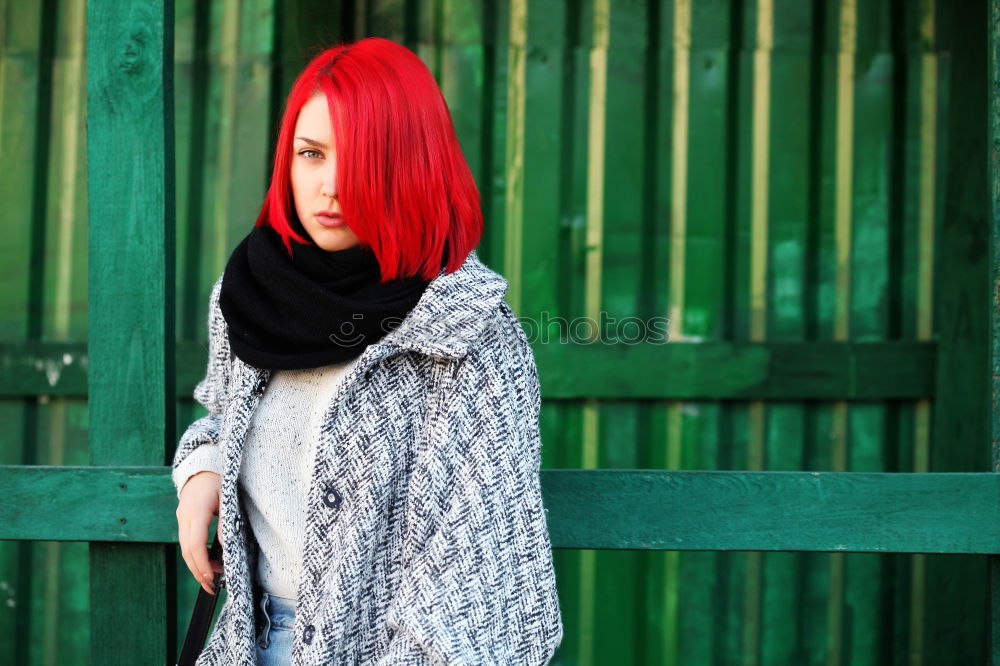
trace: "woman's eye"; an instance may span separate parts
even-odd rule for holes
[[[320,152],[310,149],[307,149],[300,151],[299,154],[308,157],[307,153],[311,153],[318,157],[320,156]]]

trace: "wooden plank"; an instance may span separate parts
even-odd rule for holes
[[[562,55],[561,106],[558,111],[563,146],[558,156],[560,163],[560,253],[557,271],[559,291],[558,314],[583,315],[588,286],[586,278],[587,237],[590,71],[590,57],[594,21],[592,3],[565,3],[565,50]],[[564,637],[556,658],[564,662],[591,663],[594,619],[592,574],[593,552],[558,550],[553,554],[561,605],[564,609]],[[543,458],[547,458],[554,467],[569,468],[595,467],[598,463],[591,405],[585,401],[559,402],[544,399],[542,407]],[[503,120],[507,113],[507,85],[513,73],[508,71],[506,53],[514,36],[505,26],[513,16],[504,13],[508,3],[498,3],[496,35],[498,47],[492,64],[495,78],[493,121],[498,139],[493,146],[484,146],[484,160],[489,151],[502,156]],[[486,169],[492,177],[487,183],[495,218],[499,222],[503,201],[499,169]],[[497,248],[504,238],[490,233],[490,220],[486,218],[489,247]],[[542,127],[544,121],[532,119],[529,131]],[[531,205],[544,211],[550,192],[545,200]],[[526,261],[530,272],[533,259],[529,256]]]
[[[933,348],[926,343],[904,342],[874,343],[752,343],[702,342],[695,344],[637,344],[633,345],[539,344],[534,347],[544,394],[547,398],[566,399],[588,396],[613,398],[788,399],[844,399],[914,398],[932,395],[929,379],[921,369],[925,361],[914,358],[919,355],[933,355]],[[632,373],[622,368],[636,368]]]
[[[0,174],[0,201],[4,202],[0,232],[0,262],[7,268],[0,294],[0,338],[8,340],[38,339],[42,334],[42,293],[43,281],[42,251],[45,228],[40,222],[44,211],[46,163],[51,141],[47,120],[53,93],[49,76],[55,19],[54,12],[46,12],[42,4],[2,0],[0,4],[0,46]],[[36,605],[24,601],[37,598],[46,582],[33,565],[39,545],[25,542],[0,542],[0,579],[7,584],[0,597],[6,608],[0,616],[0,631],[11,638],[0,645],[0,663],[27,664],[53,641],[27,641],[41,614]],[[37,402],[0,401],[0,462],[7,464],[37,463],[39,423],[44,413]]]
[[[848,299],[845,315],[851,340],[884,341],[892,337],[893,318],[897,296],[892,291],[893,252],[894,194],[886,184],[892,172],[886,159],[871,159],[872,154],[887,154],[889,147],[902,139],[893,124],[893,110],[898,93],[893,86],[898,56],[889,50],[890,22],[886,19],[885,6],[859,2],[854,16],[857,47],[851,93],[853,100],[853,132],[850,180]],[[884,602],[892,595],[891,574],[900,563],[889,557],[853,556],[843,558],[843,592],[839,635],[831,633],[829,639],[838,642],[843,664],[878,664],[883,661],[882,647],[892,638],[896,626],[885,617]],[[887,436],[895,422],[892,407],[881,401],[847,405],[844,415],[845,470],[863,472],[897,472],[890,458],[892,444]]]
[[[90,363],[87,351],[87,343],[73,342],[49,342],[29,341],[21,343],[0,343],[0,397],[7,398],[40,396],[87,397],[87,370]],[[207,342],[184,342],[176,344],[177,397],[190,399],[195,385],[204,375],[207,355]]]
[[[710,345],[733,339],[732,312],[738,268],[731,263],[733,230],[740,208],[734,192],[743,145],[734,146],[731,128],[743,91],[736,83],[741,59],[732,40],[740,9],[728,3],[691,1],[676,4],[673,10],[674,91],[672,134],[673,146],[670,179],[672,202],[669,230],[672,237],[668,297],[671,339],[678,347]],[[678,598],[675,663],[739,663],[742,659],[747,555],[726,553],[680,553],[673,571]],[[711,402],[712,395],[670,396],[693,401],[667,403],[667,440],[657,444],[665,447],[673,468],[690,469],[741,468],[746,448],[742,439],[729,437],[730,428],[745,408]],[[695,623],[684,616],[694,612],[704,619]],[[669,375],[678,378],[684,373],[674,372]]]
[[[933,396],[934,342],[834,343],[819,342],[746,344],[719,342],[691,344],[645,345],[534,345],[544,399],[550,400],[573,400],[589,397],[620,399],[820,399],[841,397],[857,400],[888,398],[907,399]],[[90,363],[84,343],[27,342],[23,343],[0,343],[0,397],[58,396],[86,397],[87,369]],[[176,344],[176,384],[178,397],[190,399],[194,386],[204,375],[207,346],[202,342]]]
[[[808,337],[815,339],[832,340],[834,315],[833,298],[835,291],[837,264],[835,233],[835,182],[837,135],[837,63],[840,3],[825,3],[817,7],[812,32],[814,46],[810,76],[812,101],[810,175],[810,209],[808,222],[810,241],[808,300]],[[803,566],[799,574],[803,602],[799,613],[801,625],[809,629],[800,633],[802,663],[814,665],[828,664],[828,641],[826,628],[829,622],[832,587],[830,556],[825,554],[808,554],[803,557]],[[833,407],[828,401],[806,406],[806,450],[804,454],[804,469],[829,471],[832,467]]]
[[[855,96],[857,53],[857,0],[843,0],[838,3],[835,25],[837,33],[836,66],[835,73],[836,91],[833,103],[835,142],[833,172],[833,255],[835,262],[830,284],[833,295],[831,323],[833,340],[848,341],[851,336],[851,281],[854,214],[853,196],[855,154]],[[845,563],[843,555],[834,553],[828,559],[828,588],[825,624],[825,653],[828,666],[845,664]],[[825,434],[829,441],[831,470],[840,472],[847,471],[849,442],[848,435],[850,408],[844,401],[836,401],[830,409],[830,428]]]
[[[554,546],[580,548],[642,548],[696,550],[732,550],[870,552],[929,552],[976,553],[995,552],[1000,546],[1000,506],[992,501],[1000,490],[1000,477],[988,473],[952,474],[602,470],[548,470],[542,475]]]
[[[591,67],[588,221],[591,227],[589,250],[587,315],[591,317],[641,318],[655,313],[644,311],[647,273],[643,264],[646,224],[644,205],[645,189],[652,184],[645,170],[649,136],[645,134],[649,95],[645,67],[649,30],[648,3],[595,2],[592,26],[594,33]],[[593,608],[592,664],[609,664],[621,660],[640,663],[636,650],[643,640],[644,599],[647,591],[642,583],[646,559],[638,552],[593,552]],[[594,404],[595,442],[600,470],[641,467],[640,454],[652,444],[644,436],[647,405],[632,401],[605,401]],[[524,287],[541,292],[541,247],[529,241],[523,264],[530,259],[536,268],[533,283]],[[529,92],[529,124],[535,119]],[[539,216],[530,214],[524,216],[527,226]],[[537,181],[538,176],[531,174],[529,162],[528,181]]]
[[[648,6],[649,41],[646,62],[646,91],[644,190],[642,264],[644,289],[640,295],[640,307],[651,314],[659,310],[669,316],[670,234],[673,95],[674,4],[658,0]],[[637,663],[673,665],[677,662],[683,622],[699,613],[690,600],[680,601],[680,575],[681,553],[672,551],[661,553],[647,553],[642,562],[646,590],[645,611],[639,621],[646,637],[638,647]],[[638,466],[649,469],[675,469],[679,467],[679,437],[675,438],[677,446],[671,446],[670,405],[667,401],[647,404],[642,410],[641,434],[644,439]],[[693,621],[690,626],[704,628],[708,621]],[[704,558],[713,554],[700,553],[693,556]]]
[[[590,470],[541,470],[543,494],[554,547],[581,549],[820,551],[851,552],[1000,553],[1000,475],[992,473],[925,473],[750,472],[594,469]],[[168,467],[0,466],[0,483],[15,510],[5,515],[0,526],[0,539],[150,543],[176,542],[176,497]],[[33,509],[41,496],[47,501],[44,515]]]
[[[901,55],[892,75],[898,96],[894,104],[893,125],[897,134],[891,155],[895,189],[897,193],[896,222],[891,230],[894,235],[892,261],[895,266],[889,278],[896,283],[890,287],[899,293],[898,335],[907,339],[930,340],[935,336],[933,284],[935,273],[934,249],[940,199],[938,153],[946,144],[938,118],[938,108],[941,104],[936,0],[921,3],[895,5],[891,14],[893,51]],[[945,626],[930,628],[925,624],[929,611],[946,622],[963,623],[957,614],[927,598],[926,555],[916,555],[898,563],[891,574],[893,613],[906,620],[905,631],[895,631],[888,640],[894,653],[910,655],[910,666],[923,666],[926,662],[926,647],[935,643],[932,636],[953,631]],[[913,404],[899,405],[895,424],[890,422],[890,436],[896,439],[896,470],[926,473],[929,466],[930,423],[933,404],[931,400],[920,400]]]
[[[124,4],[107,0],[95,0],[87,4],[87,74],[88,128],[87,143],[89,246],[89,366],[90,460],[93,465],[119,464],[161,465],[174,445],[174,267],[173,0],[141,0]],[[90,547],[91,662],[98,664],[160,663],[173,660],[164,547],[156,544],[108,544],[96,540]],[[92,495],[103,500],[115,497],[106,491]]]
[[[175,515],[177,501],[168,466],[111,467],[30,465],[26,466],[0,466],[0,485],[9,493],[11,511],[5,512],[0,530],[0,539],[140,543],[168,543],[177,541],[177,525]],[[40,514],[36,509],[40,497],[45,497],[45,512]],[[143,589],[143,594],[150,594],[150,590]]]
[[[767,132],[769,138],[766,181],[767,263],[772,277],[768,284],[767,340],[789,342],[808,340],[811,312],[810,289],[815,278],[811,270],[811,256],[816,252],[810,232],[810,183],[815,112],[813,68],[816,5],[789,0],[776,0],[772,6],[773,44],[770,60]],[[800,553],[766,553],[761,555],[759,642],[758,664],[808,664],[802,637],[811,630],[802,611],[805,599],[803,581],[808,555]],[[793,402],[777,402],[766,405],[761,459],[764,470],[792,471],[806,469],[808,404]]]
[[[297,0],[293,2],[282,2],[277,14],[279,18],[274,49],[274,57],[278,70],[278,83],[274,91],[275,99],[285,100],[295,79],[311,58],[318,54],[323,46],[331,46],[341,40],[349,40],[353,30],[355,2],[343,2],[333,5],[325,0]]]
[[[747,55],[751,72],[748,110],[750,118],[749,178],[750,194],[749,209],[737,209],[737,215],[749,218],[750,240],[749,265],[749,328],[738,332],[757,344],[768,339],[772,320],[781,308],[779,286],[798,281],[796,271],[774,263],[779,254],[773,238],[776,221],[771,213],[770,183],[776,179],[771,173],[772,79],[774,40],[775,7],[771,0],[755,2],[752,22],[747,18],[744,34],[748,36],[749,47]],[[748,666],[759,666],[761,657],[761,624],[764,563],[762,553],[753,552],[740,557],[741,572],[739,578],[740,588],[732,584],[732,611],[727,619],[737,624],[731,635],[740,637],[739,644],[730,643],[732,651],[724,657],[729,661],[740,660]],[[744,470],[764,469],[766,449],[771,411],[764,402],[758,400],[746,405],[747,427]],[[783,448],[791,448],[792,442],[782,440]]]
[[[992,292],[992,307],[990,314],[989,350],[991,374],[990,387],[990,408],[991,469],[995,472],[1000,472],[1000,0],[990,0],[988,8],[988,104],[987,113],[989,150],[988,155],[988,195],[990,207],[990,218],[989,267]],[[994,555],[989,558],[989,664],[1000,666],[1000,556]]]
[[[935,242],[934,315],[935,335],[939,344],[936,395],[933,407],[929,468],[933,472],[964,472],[990,469],[990,392],[989,305],[996,296],[990,281],[988,230],[989,224],[988,137],[989,133],[988,58],[989,49],[988,6],[984,0],[959,3],[936,2],[942,14],[938,49],[949,58],[941,65],[941,105],[947,141],[938,182],[941,204]],[[928,610],[925,625],[925,664],[947,663],[960,654],[967,663],[984,663],[987,659],[984,637],[990,629],[985,611],[989,603],[987,558],[974,558],[957,567],[951,557],[928,557],[926,564]],[[957,443],[946,447],[933,445],[945,440]]]
[[[575,251],[573,227],[564,223],[571,175],[573,88],[575,53],[568,41],[578,25],[578,8],[568,3],[528,3],[526,35],[529,46],[523,69],[523,82],[508,79],[507,93],[523,83],[524,122],[519,153],[523,159],[523,192],[521,227],[516,229],[505,226],[516,218],[505,218],[504,255],[520,272],[516,275],[508,274],[503,265],[496,266],[511,282],[507,304],[518,304],[516,315],[538,319],[542,313],[567,313],[566,290],[578,286],[576,278],[565,271],[560,263],[566,255]],[[593,586],[582,581],[579,563],[588,557],[584,552],[555,552],[554,556],[560,600],[566,609],[564,641],[554,656],[553,662],[575,661],[580,644],[603,641],[600,636],[587,635],[584,628],[599,611],[590,597]],[[486,129],[494,124],[492,88],[487,84],[478,95],[471,91],[449,98],[456,127],[484,198],[495,188],[487,159],[490,153],[490,134]],[[578,403],[554,402],[544,401],[540,421],[542,443],[542,468],[580,466],[580,427]],[[484,45],[482,68],[484,80],[497,58],[488,22],[479,29]],[[455,7],[464,3],[454,1],[447,5],[448,31],[460,38]],[[485,16],[492,16],[491,3],[483,3]],[[445,87],[455,89],[446,76]],[[480,114],[477,121],[471,111]]]
[[[214,105],[209,94],[209,83],[212,75],[207,45],[211,31],[211,3],[184,0],[175,6],[175,73],[175,158],[178,176],[176,187],[177,217],[176,221],[177,273],[176,295],[177,307],[177,334],[180,340],[197,340],[205,337],[208,295],[216,275],[205,275],[202,270],[204,257],[214,254],[208,242],[212,220],[206,199],[211,190],[211,178],[208,169],[215,155],[207,120]]]
[[[45,262],[32,267],[44,270],[42,303],[46,304],[41,317],[43,340],[84,339],[88,331],[87,294],[88,255],[87,234],[87,181],[80,175],[86,173],[86,40],[85,3],[59,2],[44,12],[56,12],[52,42],[50,121],[40,120],[41,129],[50,136],[51,146],[44,162],[47,175],[44,208],[34,221],[45,228]],[[88,545],[48,542],[35,545],[35,563],[41,584],[32,597],[38,601],[32,626],[45,626],[48,639],[40,647],[40,661],[54,663],[65,661],[71,655],[88,653],[91,633],[78,622],[80,609],[86,607],[90,590]],[[89,458],[86,401],[71,399],[56,399],[46,402],[38,428],[38,464],[86,464]]]

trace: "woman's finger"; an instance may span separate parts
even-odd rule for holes
[[[214,595],[213,583],[213,570],[209,563],[208,552],[206,541],[210,520],[207,516],[201,520],[193,520],[190,524],[189,536],[190,542],[189,550],[194,566],[192,573],[206,591]]]
[[[197,578],[193,562],[191,559],[189,551],[189,527],[186,521],[182,521],[178,517],[178,528],[179,542],[181,550],[181,554],[186,566],[195,578]]]

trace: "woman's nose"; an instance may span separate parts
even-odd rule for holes
[[[324,196],[332,198],[336,198],[337,193],[336,190],[336,174],[335,169],[331,168],[324,174],[324,178],[321,193]]]

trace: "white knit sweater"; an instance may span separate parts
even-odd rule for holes
[[[242,499],[247,509],[247,518],[260,547],[256,576],[264,590],[280,597],[295,598],[301,569],[307,497],[322,420],[337,387],[357,360],[303,370],[275,370],[254,414],[247,434],[246,445],[239,475]],[[202,446],[180,464],[174,472],[175,483],[180,487],[193,475],[201,471],[219,472],[218,446]]]

